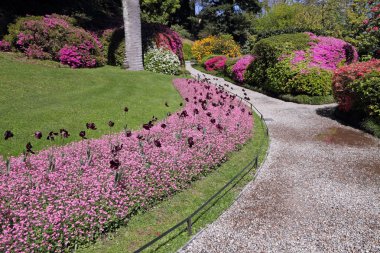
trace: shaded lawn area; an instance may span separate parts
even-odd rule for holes
[[[58,131],[62,128],[67,129],[71,135],[65,142],[79,140],[79,131],[85,130],[89,138],[96,138],[109,133],[122,131],[125,124],[131,129],[138,129],[155,115],[160,119],[164,118],[168,112],[179,110],[182,99],[172,84],[173,76],[162,75],[149,72],[129,72],[116,67],[109,66],[92,69],[80,69],[60,68],[57,64],[46,62],[39,62],[27,61],[13,54],[7,53],[0,53],[0,131],[2,136],[7,129],[14,133],[15,137],[7,141],[1,136],[0,143],[0,156],[16,155],[22,153],[27,142],[31,142],[35,150],[40,150],[52,144],[46,138],[49,131]],[[94,131],[86,129],[86,122],[94,122],[99,130]],[[43,136],[42,140],[35,140],[34,131],[43,131]],[[107,123],[111,120],[115,122],[115,126],[111,130]],[[63,144],[62,140],[58,137],[54,144]],[[125,114],[124,109],[125,105],[129,108],[129,112]],[[167,101],[170,107],[164,106]]]
[[[161,234],[185,218],[193,212],[237,174],[240,170],[259,154],[259,163],[263,162],[269,143],[268,137],[265,134],[265,129],[262,122],[257,114],[254,114],[254,135],[238,152],[234,152],[228,155],[228,160],[206,176],[195,182],[187,189],[176,194],[163,201],[147,211],[135,215],[127,222],[126,226],[121,227],[115,232],[104,235],[103,239],[98,240],[95,244],[80,248],[78,253],[110,253],[133,252],[143,245]],[[230,206],[246,184],[253,179],[253,174],[250,173],[237,183],[235,188],[228,187],[217,200],[194,217],[193,232],[194,234],[215,220]],[[191,238],[188,234],[185,226],[183,225],[142,252],[160,252],[164,253],[175,252],[187,243]],[[259,149],[263,143],[262,150]]]

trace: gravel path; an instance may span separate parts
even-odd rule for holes
[[[248,184],[234,204],[213,223],[196,235],[180,252],[218,253],[253,252],[380,252],[380,140],[358,130],[343,125],[325,116],[329,106],[321,106],[301,105],[282,101],[251,91],[247,91],[252,103],[262,112],[267,120],[271,139],[269,154],[256,180]],[[242,88],[231,84],[232,92],[243,95]],[[187,65],[187,69],[194,75],[201,73]],[[223,79],[213,80],[221,85],[226,83]]]

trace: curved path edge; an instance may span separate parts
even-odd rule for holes
[[[192,68],[190,63],[186,63],[186,69],[194,76],[206,77],[216,84],[228,84],[232,92],[242,96],[246,93],[250,100],[264,115],[269,129],[271,138],[268,156],[255,180],[247,185],[231,207],[227,210],[214,222],[194,236],[179,252],[195,252],[199,253],[226,252],[380,252],[380,140],[363,132],[341,124],[328,117],[332,105],[302,105],[283,101],[252,91],[243,89],[220,78],[205,74]]]

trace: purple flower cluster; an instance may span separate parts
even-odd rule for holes
[[[252,55],[246,55],[239,59],[235,64],[232,69],[234,80],[240,82],[240,83],[244,82],[244,75],[248,67],[255,59],[256,58]]]
[[[85,41],[85,42],[81,44],[78,46],[70,46],[66,45],[59,51],[58,56],[61,63],[67,65],[71,66],[73,68],[77,68],[86,67],[88,68],[95,67],[97,63],[95,58],[91,55],[91,50],[94,50],[94,45],[89,41]]]
[[[0,40],[0,51],[7,52],[11,50],[11,46],[10,43],[4,40]]]
[[[52,148],[36,154],[31,153],[27,156],[14,157],[7,163],[0,159],[0,252],[62,252],[96,239],[100,234],[110,230],[122,222],[124,218],[138,209],[145,208],[166,197],[174,192],[186,187],[199,176],[224,160],[228,152],[233,151],[237,145],[242,144],[251,136],[253,124],[250,110],[240,101],[220,88],[215,87],[207,83],[200,83],[192,80],[178,79],[173,82],[187,102],[185,107],[179,112],[158,123],[155,118],[144,126],[142,130],[134,132],[127,131],[95,140],[85,140],[65,146]]]
[[[324,70],[333,71],[343,64],[350,64],[354,62],[358,61],[358,54],[356,49],[350,44],[342,40],[335,38],[331,37],[317,36],[312,33],[307,33],[312,41],[309,43],[310,47],[307,51],[301,50],[293,52],[293,55],[291,60],[291,64],[296,65],[303,62],[306,62],[309,68],[320,68]],[[279,61],[285,60],[288,56],[280,56]]]

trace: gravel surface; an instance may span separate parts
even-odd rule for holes
[[[380,252],[380,141],[376,138],[324,116],[333,105],[323,106],[302,105],[278,100],[252,91],[245,90],[252,102],[263,114],[267,120],[271,141],[269,154],[256,180],[248,184],[234,204],[215,221],[199,233],[179,252],[183,253],[192,252],[206,253],[217,252],[337,252]],[[242,88],[229,83],[232,92],[243,96]],[[201,73],[187,65],[187,69],[194,75]],[[216,80],[210,76],[218,84],[228,83],[221,79]]]

